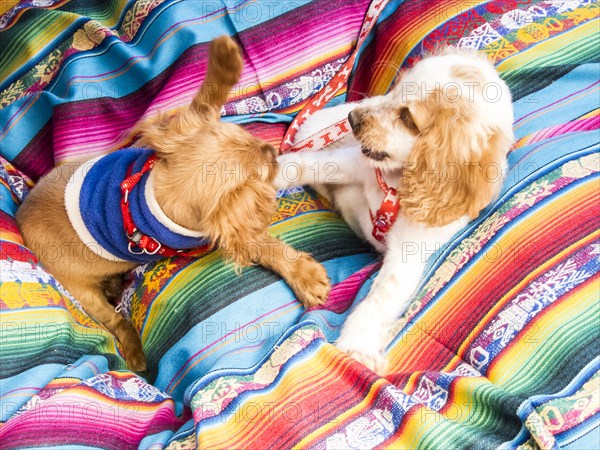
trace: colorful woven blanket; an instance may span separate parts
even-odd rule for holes
[[[333,282],[332,294],[324,308],[305,312],[283,280],[259,267],[245,269],[239,277],[217,251],[198,258],[169,258],[135,270],[119,304],[141,334],[150,372],[143,378],[127,371],[114,337],[86,315],[77,302],[48,274],[24,245],[12,216],[35,180],[55,166],[83,156],[93,156],[127,145],[127,133],[140,118],[187,104],[204,77],[208,41],[221,34],[233,34],[243,50],[245,69],[223,116],[278,146],[292,117],[335,75],[354,49],[370,0],[235,0],[199,1],[165,0],[90,1],[68,0],[7,0],[0,7],[0,448],[241,448],[525,448],[600,448],[600,283],[599,188],[600,158],[599,4],[595,1],[446,1],[390,0],[360,51],[349,82],[329,104],[387,92],[399,71],[442,44],[481,50],[494,63],[514,93],[516,144],[509,158],[510,170],[500,197],[449,244],[431,254],[424,280],[408,312],[396,321],[387,350],[389,374],[381,378],[332,346],[351,307],[366,296],[380,260],[312,190],[299,188],[281,192],[270,232],[323,262]]]

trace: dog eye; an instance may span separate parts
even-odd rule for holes
[[[413,118],[408,108],[404,107],[399,110],[399,120],[407,127],[410,132],[417,135],[420,131],[415,123]]]

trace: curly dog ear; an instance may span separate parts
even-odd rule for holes
[[[479,117],[472,98],[461,94],[459,86],[451,86],[428,93],[424,101],[415,102],[412,106],[422,116],[428,118],[410,154],[408,166],[403,172],[399,193],[403,213],[412,220],[432,226],[443,226],[465,216],[473,219],[491,202],[501,189],[506,161],[506,155],[514,138],[499,127],[489,125],[484,117]]]
[[[223,251],[227,259],[231,259],[240,266],[247,266],[258,262],[260,249],[259,244],[261,239],[267,236],[267,229],[275,209],[275,201],[276,193],[274,188],[269,183],[248,181],[243,185],[225,195],[221,205],[214,209],[209,219],[204,221],[204,226],[210,235],[214,236],[219,246]]]

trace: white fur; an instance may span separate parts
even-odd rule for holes
[[[366,298],[352,311],[342,329],[337,346],[370,368],[381,373],[387,368],[382,353],[386,345],[390,325],[406,310],[423,274],[427,258],[448,241],[469,222],[466,216],[445,226],[428,228],[422,224],[410,221],[401,212],[396,222],[388,232],[385,245],[372,237],[372,224],[369,211],[378,211],[384,196],[377,182],[373,167],[379,167],[390,186],[400,178],[402,165],[407,159],[416,138],[406,130],[391,123],[385,124],[387,136],[384,150],[391,155],[387,160],[378,161],[365,157],[361,151],[361,144],[351,135],[322,150],[284,154],[277,159],[281,168],[274,185],[279,189],[295,185],[313,185],[319,192],[330,197],[349,225],[380,252],[385,253],[383,265]],[[322,110],[313,115],[300,129],[296,138],[297,142],[340,120],[355,108],[369,108],[374,116],[381,110],[381,121],[390,120],[383,112],[398,108],[434,89],[436,84],[455,83],[450,74],[451,67],[463,64],[472,64],[480,70],[488,81],[495,84],[499,93],[492,103],[476,95],[473,99],[475,113],[482,126],[498,126],[511,135],[513,121],[511,97],[508,88],[488,62],[476,56],[456,54],[428,57],[402,76],[402,82],[386,95]],[[465,93],[472,88],[462,85]]]

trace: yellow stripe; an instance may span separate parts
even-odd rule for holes
[[[464,377],[456,379],[453,383],[452,391],[453,395],[452,400],[440,413],[421,405],[408,420],[404,419],[406,423],[403,428],[403,432],[387,444],[386,448],[401,448],[412,449],[421,447],[425,437],[438,435],[442,430],[437,431],[436,428],[442,427],[446,431],[448,426],[457,427],[465,423],[472,423],[474,415],[478,413],[474,410],[477,406],[473,400],[475,390],[491,383],[484,377]]]
[[[545,343],[557,341],[556,336],[562,336],[566,328],[574,326],[564,319],[567,318],[576,321],[578,316],[591,314],[598,309],[598,292],[599,288],[598,279],[573,292],[572,291],[550,310],[535,317],[529,325],[530,332],[525,334],[511,346],[505,350],[495,364],[493,364],[488,372],[488,377],[493,383],[503,387],[515,393],[521,392],[524,388],[518,379],[514,380],[515,374],[520,374],[522,378],[530,378],[525,375],[531,371],[529,367],[545,357],[538,354],[545,353]],[[565,340],[564,345],[569,344]]]
[[[563,216],[562,212],[577,204],[585,194],[594,193],[596,187],[591,184],[583,184],[560,196],[553,198],[552,202],[543,208],[536,211],[534,215],[520,221],[498,240],[495,243],[495,248],[499,248],[503,251],[502,261],[508,263],[515,258],[519,243],[531,242],[532,235],[536,234],[538,229],[532,227],[532,223],[547,223],[551,220],[556,220],[553,216]],[[447,302],[437,304],[447,304],[447,311],[440,308],[433,308],[422,318],[428,323],[443,323],[444,318],[448,319],[448,312],[458,310],[460,306],[455,299],[462,299],[471,291],[475,289],[477,284],[476,280],[481,279],[483,274],[489,274],[498,269],[500,260],[493,258],[491,253],[490,257],[482,256],[472,268],[465,274],[460,283],[453,284],[450,290],[443,295]],[[517,292],[534,279],[536,273],[530,273],[510,293]],[[537,273],[543,273],[550,266],[546,263],[537,268]],[[497,313],[500,305],[498,302],[489,314]],[[475,328],[474,333],[480,331]]]
[[[388,357],[391,362],[391,366],[396,368],[404,361],[411,361],[410,357],[414,351],[422,346],[422,333],[430,329],[436,330],[435,325],[452,327],[450,313],[461,308],[460,302],[469,297],[469,291],[476,289],[479,280],[487,277],[496,270],[501,262],[509,262],[516,254],[509,249],[518,248],[518,244],[531,241],[531,233],[536,233],[536,229],[532,229],[531,223],[547,223],[552,214],[556,215],[578,203],[578,199],[596,191],[593,183],[587,183],[580,186],[556,198],[552,204],[540,210],[526,220],[520,222],[500,239],[495,242],[495,246],[503,250],[502,261],[483,257],[478,260],[461,278],[461,282],[453,284],[437,302],[436,307],[426,312],[415,326],[416,333],[407,333],[389,352]],[[506,301],[525,287],[576,248],[592,241],[600,235],[599,229],[565,249],[552,258],[543,263],[530,273],[525,275],[523,279],[500,299],[494,305],[469,334],[473,337],[478,336],[500,310],[506,306]],[[412,375],[407,383],[406,391],[411,393],[422,373],[417,372]],[[471,344],[473,338],[465,340],[456,353],[461,356]],[[461,362],[459,356],[454,356],[445,367],[447,369]],[[446,328],[442,328],[445,333],[450,331]],[[425,328],[422,332],[420,327]]]
[[[496,66],[500,73],[504,73],[512,71],[518,71],[530,66],[540,63],[539,57],[549,56],[564,49],[566,42],[577,42],[587,37],[592,36],[597,34],[598,24],[594,19],[558,35],[552,36],[541,42],[531,43],[535,45],[512,55]]]
[[[600,115],[600,108],[596,108],[598,109],[593,110],[588,113],[581,116],[579,120],[582,120],[591,118],[596,117]]]
[[[377,82],[370,86],[369,91],[372,95],[385,94],[392,83],[400,66],[405,60],[410,52],[430,33],[444,23],[451,19],[447,15],[449,11],[456,16],[474,8],[479,4],[485,3],[480,1],[476,5],[471,2],[466,2],[459,0],[452,1],[444,2],[443,12],[441,6],[434,6],[427,16],[421,17],[417,21],[413,22],[408,35],[404,33],[396,35],[387,43],[382,54],[381,60],[386,61],[388,64],[376,66],[370,78]]]
[[[18,245],[23,245],[23,240],[21,234],[17,232],[12,232],[4,229],[0,229],[0,240],[14,243]],[[27,250],[23,249],[23,253]]]
[[[6,326],[3,335],[4,342],[8,345],[12,344],[24,343],[33,336],[38,336],[37,340],[46,342],[55,337],[68,334],[74,336],[74,340],[78,340],[78,336],[98,336],[102,343],[98,348],[108,353],[116,354],[117,352],[113,335],[100,326],[93,323],[89,326],[74,322],[68,310],[56,307],[28,307],[23,300],[20,305],[11,305],[15,307],[26,308],[13,311],[3,311],[3,322]],[[15,294],[5,292],[3,284],[2,295],[3,301],[10,303]],[[49,298],[38,294],[37,296],[28,296],[30,300],[28,304],[32,302],[33,297],[38,297],[34,303],[44,301],[48,304]],[[36,283],[23,283],[24,286],[28,284],[37,285]],[[50,289],[44,292],[51,293]],[[14,323],[15,327],[9,326]]]
[[[149,334],[154,330],[153,324],[161,319],[168,308],[169,299],[181,293],[180,285],[195,281],[204,284],[210,281],[206,278],[208,274],[204,273],[199,277],[204,268],[214,266],[221,257],[221,252],[213,252],[187,266],[185,270],[179,272],[173,276],[169,284],[163,288],[162,292],[153,300],[146,314],[141,335],[143,343],[149,338]],[[137,321],[138,317],[134,317],[134,321]],[[146,273],[145,277],[149,276]]]
[[[403,419],[403,426],[404,432],[397,434],[396,439],[386,444],[386,448],[393,449],[414,449],[419,448],[419,443],[423,440],[423,436],[429,434],[432,427],[440,421],[438,413],[424,406],[415,406],[415,412],[408,417]],[[410,432],[405,431],[410,430]]]
[[[158,41],[154,44],[152,52],[143,57],[139,57],[135,59],[124,69],[118,72],[112,73],[102,77],[98,77],[92,78],[97,82],[110,80],[121,76],[127,73],[135,66],[148,60],[151,60],[161,46],[180,31],[191,26],[198,23],[207,24],[218,20],[230,14],[230,11],[225,11],[219,15],[211,17],[209,21],[206,17],[200,17],[193,21],[184,24],[180,24],[175,27]],[[86,78],[79,80],[75,78],[69,81],[66,89],[70,88],[71,84],[82,83],[89,83],[91,78]],[[257,2],[254,0],[243,5],[245,7]]]
[[[238,405],[234,413],[226,416],[227,420],[205,429],[203,447],[227,448],[237,446],[242,435],[244,441],[249,442],[255,441],[258,437],[272,421],[280,421],[288,419],[295,419],[299,422],[314,417],[318,419],[318,405],[316,410],[304,410],[295,407],[306,396],[306,392],[312,390],[317,382],[321,382],[324,374],[331,378],[333,368],[340,359],[340,352],[335,350],[331,347],[323,346],[309,358],[295,363],[278,384],[270,386],[274,386],[267,391],[258,391]]]
[[[59,11],[54,11],[50,10],[45,12],[46,16],[43,20],[44,26],[36,32],[36,39],[28,41],[26,46],[20,51],[18,56],[13,59],[11,65],[3,71],[5,78],[16,71],[27,63],[30,59],[44,51],[47,46],[59,38],[63,32],[73,25],[74,18],[73,14]],[[112,12],[112,16],[103,21],[103,25],[109,28],[113,28],[118,22],[120,12],[120,8],[116,7]],[[45,66],[44,62],[46,58],[45,58],[28,72],[35,72],[37,68],[41,68]],[[68,41],[73,38],[73,33],[62,37],[61,42]],[[61,52],[59,59],[63,57]],[[79,29],[83,28],[83,23],[82,25]],[[57,7],[61,6],[60,3]]]
[[[154,323],[161,319],[168,308],[169,300],[180,293],[181,286],[200,281],[200,283],[209,283],[208,274],[206,272],[207,268],[213,269],[215,274],[220,271],[226,271],[231,270],[225,267],[214,267],[220,264],[222,257],[222,252],[212,252],[201,259],[191,264],[183,271],[178,272],[160,294],[153,302],[147,314],[142,331],[142,341],[144,342],[148,339],[150,334],[154,329]],[[328,211],[316,210],[312,213],[296,217],[291,220],[282,221],[273,225],[269,228],[269,234],[276,236],[280,236],[299,229],[305,229],[314,224],[322,225],[327,222],[334,223],[340,223],[340,218],[335,213]],[[315,213],[319,213],[317,218]]]
[[[552,267],[562,260],[576,249],[589,244],[600,237],[600,229],[587,236],[582,240],[571,245],[552,258],[542,264],[533,272],[529,274],[519,283],[497,302],[493,308],[484,316],[471,333],[472,337],[480,335],[484,328],[488,326],[493,317],[497,316],[501,309],[506,307],[506,301],[515,296],[534,280],[546,272]],[[461,354],[465,352],[468,346],[472,344],[472,340],[467,340],[462,344],[457,353]]]
[[[273,236],[279,236],[291,231],[297,231],[305,227],[309,227],[312,225],[319,225],[340,223],[341,221],[339,216],[332,211],[316,209],[307,214],[293,216],[289,219],[271,224],[269,228],[269,233]],[[309,199],[307,203],[313,203],[314,199]]]
[[[330,430],[342,423],[348,421],[352,416],[360,413],[360,412],[370,408],[375,398],[389,382],[382,378],[374,382],[366,396],[356,405],[336,417],[336,420],[329,423],[304,437],[304,438],[292,448],[299,449],[305,448],[310,442],[328,434]]]
[[[2,2],[0,2],[0,15],[2,15],[17,5],[20,1],[21,0],[6,0]]]

